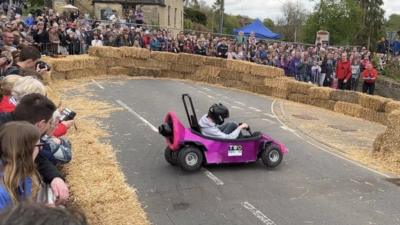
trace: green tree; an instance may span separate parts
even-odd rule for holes
[[[321,0],[315,7],[313,12],[308,18],[304,26],[303,41],[310,43],[315,43],[316,33],[319,30],[327,30],[330,34],[330,43],[336,45],[350,45],[354,43],[359,31],[361,27],[361,11],[357,4],[352,0]]]
[[[299,4],[294,3],[290,1],[285,3],[282,6],[282,10],[283,16],[278,20],[277,25],[278,29],[276,30],[280,33],[284,35],[284,40],[289,41],[297,41],[301,30],[302,26],[306,20],[307,16],[303,7]]]
[[[383,35],[384,15],[385,12],[382,7],[383,5],[383,0],[358,0],[358,3],[361,9],[362,13],[362,28],[358,35],[357,40],[357,44],[366,44],[368,48],[375,49],[377,41],[378,41],[381,35]]]
[[[275,28],[275,24],[273,20],[269,18],[267,18],[263,20],[263,24],[267,27],[272,30]]]
[[[385,24],[385,30],[388,32],[394,31],[396,32],[400,30],[400,14],[394,14],[390,15],[388,20]]]

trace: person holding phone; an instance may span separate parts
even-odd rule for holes
[[[372,95],[374,94],[375,87],[375,83],[378,76],[378,74],[377,70],[373,67],[372,63],[368,63],[366,66],[366,68],[362,73],[362,77],[364,81],[363,84],[363,93],[366,93]]]

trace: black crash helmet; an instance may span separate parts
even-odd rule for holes
[[[221,125],[223,124],[225,119],[228,118],[229,118],[229,110],[223,104],[219,103],[217,104],[213,104],[209,109],[208,115],[216,124]]]

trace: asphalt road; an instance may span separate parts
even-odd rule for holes
[[[239,91],[213,87],[178,81],[144,79],[119,82],[103,81],[90,86],[97,98],[107,101],[118,107],[125,106],[124,110],[114,114],[104,122],[111,134],[111,143],[116,151],[118,159],[129,183],[137,189],[140,200],[151,222],[158,225],[214,225],[231,224],[243,225],[247,224],[288,225],[312,224],[319,225],[365,225],[369,224],[396,225],[400,224],[400,187],[386,181],[386,177],[322,150],[304,139],[294,131],[280,123],[272,110],[273,99]],[[192,96],[199,117],[204,114],[212,103],[221,102],[230,107],[231,120],[239,122],[247,122],[252,128],[266,133],[286,144],[290,151],[278,168],[269,171],[261,162],[245,165],[228,165],[210,166],[197,173],[184,173],[180,168],[171,166],[164,160],[163,151],[166,142],[151,126],[159,127],[167,111],[175,111],[181,119],[187,124],[186,118],[181,100],[181,93],[188,93]],[[279,104],[274,104],[276,111]]]

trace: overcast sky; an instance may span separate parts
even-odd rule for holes
[[[281,10],[282,4],[290,0],[225,0],[225,4],[226,12],[232,14],[238,14],[248,16],[252,18],[261,18],[259,19],[270,18],[275,21],[281,17]],[[395,13],[400,14],[400,0],[384,0],[384,10],[386,11],[385,18],[389,17],[391,14]],[[302,4],[307,11],[311,12],[315,3],[309,0],[298,0],[299,4]],[[214,0],[204,0],[207,4],[211,5],[216,1]],[[296,0],[292,0],[293,2]]]

